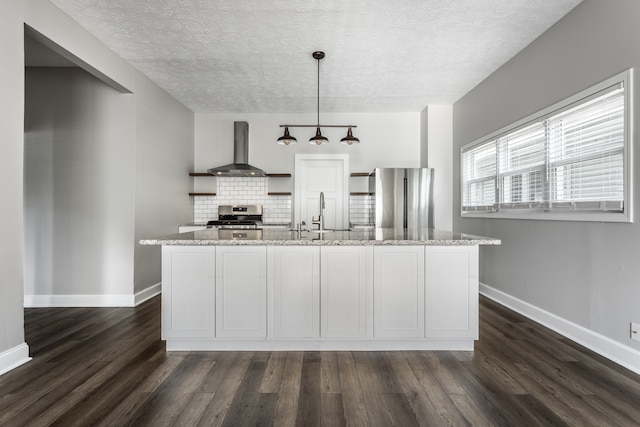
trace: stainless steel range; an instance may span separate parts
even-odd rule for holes
[[[263,212],[262,205],[219,205],[218,212],[219,220],[208,221],[207,228],[218,228],[218,235],[220,239],[243,240],[258,240],[262,239],[262,214]]]
[[[215,227],[219,229],[255,229],[260,227],[262,223],[262,214],[263,212],[262,205],[220,205],[218,209],[218,220],[208,221],[207,226],[211,228]]]

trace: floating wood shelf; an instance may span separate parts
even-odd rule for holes
[[[350,174],[351,177],[368,177],[370,174],[366,172],[355,172]]]
[[[367,192],[351,192],[350,195],[353,196],[367,196],[372,194],[368,192]]]
[[[189,193],[189,196],[216,196],[216,193],[201,193],[197,192],[199,193]]]
[[[196,177],[212,177],[214,176],[210,174],[205,172],[204,173],[196,172],[191,172],[190,171],[189,176]]]
[[[293,193],[289,192],[268,192],[267,195],[272,196],[289,196]]]

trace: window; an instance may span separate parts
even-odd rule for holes
[[[461,216],[631,222],[631,103],[630,90],[632,69],[522,120],[487,137],[461,148]]]

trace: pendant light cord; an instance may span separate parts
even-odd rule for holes
[[[320,78],[319,74],[320,62],[320,58],[318,58],[317,61],[317,125],[319,129],[319,94]]]

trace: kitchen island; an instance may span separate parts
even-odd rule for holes
[[[168,351],[187,350],[473,350],[474,340],[478,339],[478,261],[480,245],[499,245],[501,240],[429,229],[364,229],[301,233],[284,229],[267,229],[255,231],[207,229],[139,241],[144,245],[162,245],[162,337],[166,342]]]

